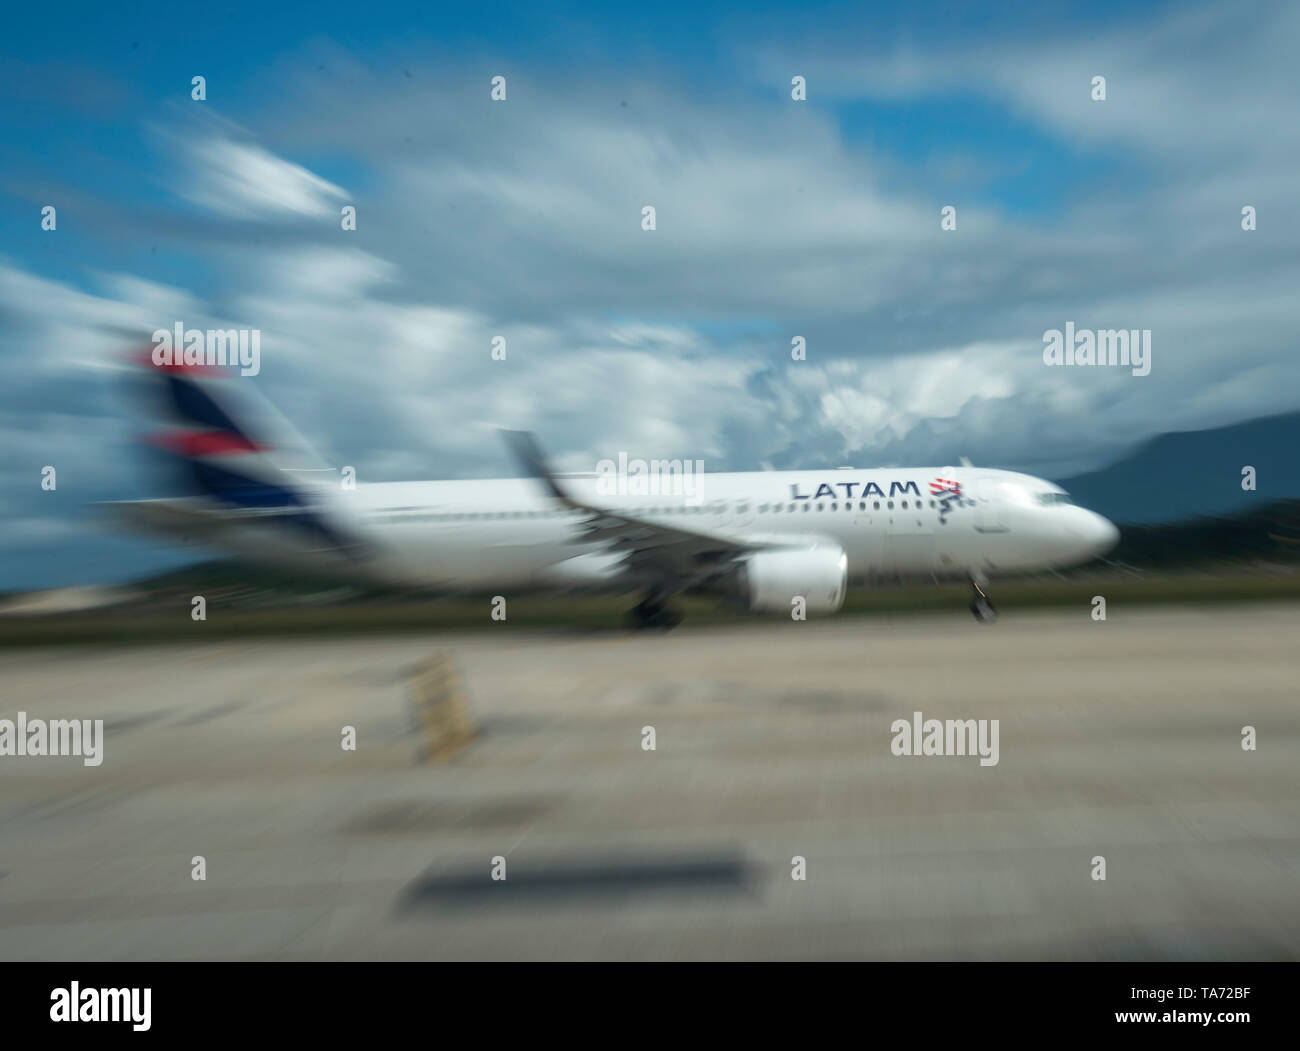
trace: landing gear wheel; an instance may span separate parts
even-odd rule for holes
[[[660,630],[667,631],[678,625],[683,618],[681,613],[651,599],[646,599],[625,615],[625,624],[631,630]]]
[[[996,608],[988,597],[987,590],[987,578],[982,570],[971,570],[970,575],[970,582],[972,590],[972,600],[969,608],[972,614],[979,623],[989,624],[996,622],[998,615]]]

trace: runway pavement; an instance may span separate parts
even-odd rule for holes
[[[93,768],[78,758],[0,757],[0,959],[1295,959],[1300,956],[1300,605],[1252,605],[1132,611],[1023,612],[991,627],[946,615],[751,625],[640,636],[501,630],[458,637],[230,641],[150,648],[70,648],[0,652],[0,719],[104,719],[104,762]],[[417,765],[403,669],[440,648],[455,651],[481,734],[448,763]],[[969,756],[894,756],[891,723],[921,718],[999,721],[997,765]],[[341,748],[343,727],[356,727],[357,750]],[[1242,750],[1243,726],[1255,727],[1257,749]],[[796,855],[806,860],[806,880],[791,879]],[[493,858],[504,858],[505,880],[492,880]],[[207,879],[191,879],[201,855]]]

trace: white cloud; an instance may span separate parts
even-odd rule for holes
[[[242,220],[271,219],[300,216],[314,218],[339,215],[340,202],[348,200],[348,192],[303,167],[277,156],[258,144],[219,134],[207,134],[188,141],[188,179],[176,189],[187,199],[221,216]]]

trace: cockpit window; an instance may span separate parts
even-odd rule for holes
[[[1037,494],[1037,498],[1040,505],[1046,506],[1073,503],[1071,498],[1066,492],[1047,492]]]

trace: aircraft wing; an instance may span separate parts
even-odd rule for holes
[[[566,491],[548,465],[533,435],[529,432],[503,431],[504,436],[525,469],[544,484],[551,496],[569,508],[589,516],[583,524],[583,542],[604,543],[607,551],[623,553],[623,572],[640,580],[652,580],[670,587],[682,587],[715,574],[746,554],[776,546],[800,545],[799,538],[789,537],[778,543],[742,539],[701,530],[681,528],[622,514],[583,502]]]

